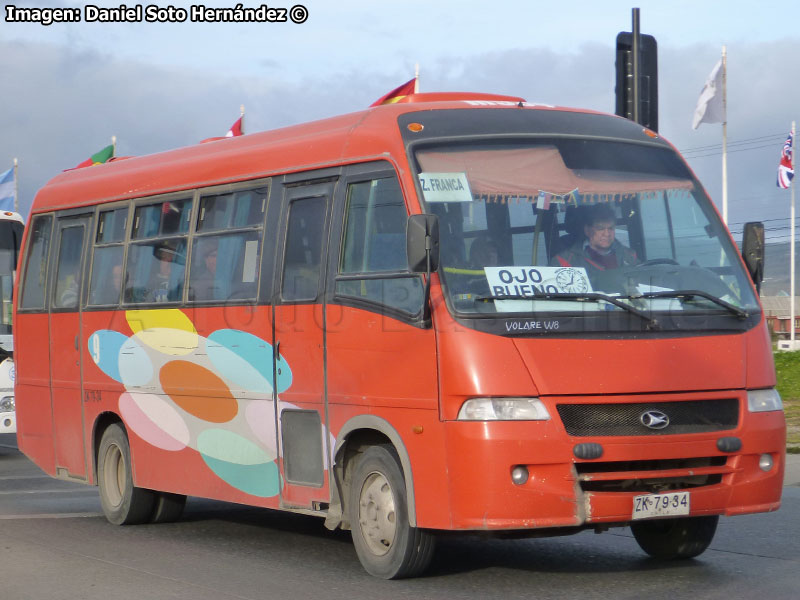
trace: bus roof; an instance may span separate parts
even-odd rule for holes
[[[0,221],[11,221],[18,222],[24,225],[24,219],[19,213],[11,211],[0,211]]]
[[[191,146],[139,157],[114,158],[106,164],[66,171],[54,177],[36,194],[31,214],[62,208],[86,206],[98,203],[149,196],[318,168],[337,166],[358,160],[385,159],[403,154],[403,144],[398,128],[398,116],[410,112],[455,109],[516,109],[593,114],[634,125],[627,120],[591,111],[526,103],[524,98],[475,93],[448,93],[411,94],[393,104],[384,105],[357,112],[274,130],[230,138],[217,138]]]

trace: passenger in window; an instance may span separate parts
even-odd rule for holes
[[[148,296],[147,300],[154,302],[166,302],[172,300],[177,300],[176,295],[176,290],[172,290],[172,270],[178,254],[174,243],[164,242],[154,248],[153,252],[156,259],[157,266],[150,278],[148,285]]]
[[[58,287],[63,290],[60,295],[57,302],[57,307],[62,308],[72,308],[77,307],[78,301],[78,282],[74,275],[69,275],[64,281],[60,283]]]
[[[635,252],[615,239],[615,232],[616,220],[614,209],[609,204],[598,204],[589,208],[586,222],[583,227],[584,239],[578,242],[557,255],[552,262],[552,266],[575,267],[585,267],[591,277],[593,270],[600,271],[634,265],[639,262]]]
[[[112,268],[111,276],[112,282],[112,287],[114,292],[116,296],[118,296],[122,281],[123,268],[122,264],[115,264]]]
[[[123,267],[121,263],[116,263],[111,267],[110,278],[110,285],[106,285],[103,276],[105,273],[93,276],[92,280],[91,303],[97,305],[116,304],[119,300],[120,286],[121,288]]]
[[[207,243],[200,247],[200,262],[193,261],[193,267],[191,275],[191,284],[192,298],[195,300],[213,300],[220,299],[221,291],[216,283],[217,269],[217,256],[218,248],[216,242],[212,243]]]

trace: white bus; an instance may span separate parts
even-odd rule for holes
[[[0,211],[0,433],[16,433],[16,426],[14,388],[15,371],[13,360],[14,344],[12,334],[12,298],[17,260],[25,223],[19,213],[8,211]]]

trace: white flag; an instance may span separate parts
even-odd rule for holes
[[[723,81],[722,60],[719,60],[714,67],[700,95],[694,114],[692,125],[693,129],[697,129],[701,123],[722,123],[726,121],[726,117],[723,102]]]

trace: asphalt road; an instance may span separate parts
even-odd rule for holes
[[[178,523],[129,527],[112,527],[101,515],[96,489],[47,477],[15,449],[14,436],[0,435],[0,600],[188,599],[197,600],[320,598],[328,599],[391,598],[442,598],[628,599],[797,599],[800,595],[800,487],[785,486],[782,509],[774,513],[722,519],[713,546],[696,560],[660,564],[642,553],[626,528],[599,535],[587,532],[568,537],[525,540],[502,540],[448,536],[441,539],[429,574],[420,579],[388,582],[371,578],[360,567],[347,532],[327,532],[319,519],[190,498],[185,516]]]

